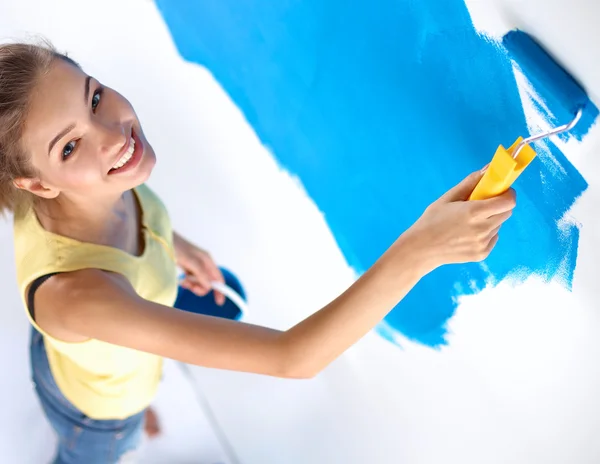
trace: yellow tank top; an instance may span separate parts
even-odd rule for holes
[[[27,308],[27,288],[34,280],[47,274],[73,271],[88,268],[94,268],[118,273],[124,276],[142,298],[164,305],[173,306],[177,294],[178,284],[172,237],[172,229],[167,211],[160,200],[145,184],[134,190],[142,210],[142,225],[145,244],[143,254],[137,257],[116,248],[82,242],[52,233],[43,228],[32,210],[14,220],[15,253],[18,283],[28,317],[32,325],[43,334],[51,371],[60,390],[69,401],[91,419],[123,419],[141,411],[149,405],[155,394],[162,374],[162,359],[157,356],[92,339],[79,343],[66,343],[53,338],[40,329],[32,319]]]

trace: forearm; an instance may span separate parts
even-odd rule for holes
[[[281,338],[288,356],[289,377],[309,377],[314,376],[377,325],[386,315],[412,288],[428,270],[422,254],[415,248],[409,237],[401,237],[378,261],[341,295],[325,307],[287,331]]]
[[[230,343],[226,349],[220,348],[218,353],[228,359],[227,367],[236,370],[246,370],[284,377],[303,378],[314,376],[372,329],[412,288],[429,269],[425,259],[426,250],[416,233],[404,233],[381,257],[378,261],[341,295],[323,308],[280,335],[266,329],[243,325],[237,327],[228,323],[211,323],[212,328],[208,337],[205,330],[198,330],[204,337],[203,342],[191,344],[193,351],[210,340],[216,347],[219,341],[229,338]],[[188,242],[174,231],[174,245],[177,253],[184,253]],[[190,320],[189,330],[196,332],[195,323]],[[186,346],[177,344],[177,352],[184,351]],[[206,321],[196,321],[206,329]],[[202,365],[210,365],[207,359],[203,359]],[[237,358],[228,351],[238,352]],[[223,360],[212,359],[220,365]],[[205,355],[207,346],[200,350]],[[261,360],[254,365],[255,358]],[[180,340],[189,340],[188,336]]]

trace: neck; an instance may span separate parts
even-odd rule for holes
[[[36,206],[35,211],[41,224],[45,229],[57,234],[84,241],[106,244],[110,243],[111,237],[126,225],[127,211],[127,197],[126,193],[109,197],[91,197],[81,198],[73,197],[62,194],[51,200],[43,200]]]

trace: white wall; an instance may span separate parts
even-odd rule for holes
[[[248,462],[257,462],[498,463],[590,463],[600,461],[600,444],[594,438],[599,422],[600,403],[596,394],[600,385],[600,369],[597,362],[600,344],[596,335],[600,320],[597,304],[597,243],[598,165],[599,132],[596,126],[582,145],[565,147],[566,154],[591,185],[568,215],[582,224],[578,262],[572,293],[557,284],[546,285],[534,278],[514,289],[507,282],[476,296],[465,298],[451,325],[450,345],[440,353],[404,342],[404,352],[370,335],[318,379],[299,386],[293,383],[237,374],[198,370],[198,378],[211,396],[232,439]],[[599,52],[589,44],[598,43],[599,6],[590,1],[532,1],[469,1],[477,27],[499,36],[516,25],[540,38],[589,90],[592,96],[600,95]],[[241,383],[245,391],[237,401],[227,397],[237,393]],[[535,122],[531,107],[526,109],[528,117]],[[230,378],[228,388],[221,383]]]
[[[440,352],[405,342],[401,350],[371,333],[313,381],[287,381],[252,375],[194,368],[194,375],[241,463],[325,464],[394,463],[592,463],[600,461],[600,442],[594,438],[600,423],[600,368],[599,311],[595,306],[599,226],[595,218],[599,181],[597,167],[598,131],[597,127],[582,146],[568,148],[567,154],[591,185],[570,213],[583,224],[577,269],[572,294],[557,285],[545,285],[533,279],[514,289],[506,283],[463,301],[451,325],[450,345]],[[152,2],[143,1],[88,3],[74,1],[11,0],[0,4],[0,37],[22,36],[22,31],[43,33],[81,62],[86,69],[132,100],[160,160],[150,183],[170,207],[176,228],[213,252],[217,259],[243,277],[252,307],[247,320],[286,329],[343,290],[355,278],[339,251],[323,219],[296,181],[280,170],[235,107],[207,71],[181,61]],[[6,246],[2,248],[5,280],[1,283],[6,308],[0,312],[0,363],[11,375],[2,381],[0,407],[9,419],[0,427],[0,452],[3,462],[36,463],[51,451],[52,439],[28,386],[26,348],[27,325],[15,289],[9,226],[0,227]],[[573,51],[584,37],[600,38],[595,24],[600,15],[592,1],[550,2],[504,2],[511,16],[549,38],[585,84],[599,94],[598,53],[593,49]],[[189,416],[172,416],[169,434],[154,462],[213,462],[225,459],[225,452],[209,429],[200,407],[192,407],[194,399],[173,368],[171,397],[190,404]],[[501,31],[491,1],[468,2],[478,25]],[[31,453],[26,459],[16,457],[21,450]],[[40,449],[30,450],[32,438]]]

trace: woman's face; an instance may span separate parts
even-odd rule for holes
[[[17,185],[45,198],[55,198],[62,195],[73,200],[99,199],[113,197],[141,184],[147,180],[156,162],[155,153],[143,134],[139,121],[130,103],[119,93],[102,85],[75,66],[57,58],[49,72],[39,82],[32,97],[22,141],[38,177],[34,179],[18,179]]]

